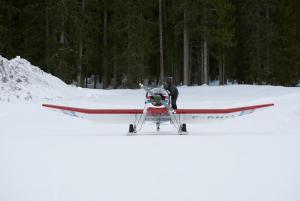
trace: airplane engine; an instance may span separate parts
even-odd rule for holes
[[[146,93],[146,103],[150,103],[154,106],[159,107],[163,105],[163,102],[167,103],[169,106],[169,95],[166,90],[165,90],[162,88],[155,88],[151,89],[152,94]]]

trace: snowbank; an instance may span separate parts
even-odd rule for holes
[[[18,55],[15,59],[8,60],[0,55],[0,101],[28,100],[37,99],[47,99],[51,100],[56,99],[62,99],[67,98],[69,93],[74,93],[71,86],[66,85],[63,81],[52,75],[43,71],[26,60],[21,58]]]

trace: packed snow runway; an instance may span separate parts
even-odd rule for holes
[[[249,200],[291,201],[300,200],[300,131],[300,105],[299,107],[300,95],[298,88],[289,88],[265,86],[241,86],[211,87],[204,86],[200,87],[180,87],[179,108],[222,108],[272,102],[275,106],[249,115],[213,123],[204,123],[200,125],[188,125],[190,136],[179,136],[172,126],[162,125],[161,135],[156,135],[155,125],[147,124],[139,136],[126,136],[128,125],[107,125],[95,124],[86,120],[73,117],[41,107],[42,102],[93,108],[130,108],[143,107],[145,93],[141,90],[87,90],[79,89],[78,95],[59,100],[41,100],[4,102],[0,103],[1,116],[0,157],[0,201],[35,201],[128,200],[228,200],[232,201]]]
[[[60,200],[156,200],[278,200],[299,200],[299,167],[299,137],[295,135],[287,136],[248,135],[244,136],[206,136],[134,137],[67,136],[45,137],[11,137],[1,138],[1,169],[1,195],[0,199],[4,201],[20,200],[24,201],[41,200],[47,201]]]
[[[223,121],[207,122],[197,125],[188,125],[189,136],[179,136],[171,125],[162,125],[160,135],[156,131],[155,125],[146,124],[138,136],[126,136],[129,124],[98,124],[50,110],[41,106],[44,103],[89,108],[143,108],[145,95],[144,90],[101,90],[83,89],[69,86],[48,74],[35,70],[31,77],[20,82],[9,80],[1,84],[0,123],[0,201],[96,201],[103,200],[116,201],[120,200],[179,201],[185,200],[226,201],[300,201],[300,103],[300,88],[240,85],[218,86],[179,87],[178,108],[227,108],[274,102],[275,106],[247,115]],[[4,65],[15,67],[14,75],[32,70],[32,66],[22,60],[16,59],[9,62],[5,60]],[[8,71],[3,75],[9,75]]]

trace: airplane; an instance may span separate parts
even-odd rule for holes
[[[137,135],[142,128],[145,122],[150,122],[156,125],[157,132],[159,133],[161,124],[170,123],[175,127],[179,135],[188,135],[187,127],[187,123],[199,123],[204,121],[202,120],[223,120],[248,114],[252,113],[258,109],[274,106],[273,103],[248,106],[244,107],[221,109],[178,109],[174,110],[170,105],[170,98],[168,92],[162,87],[151,88],[140,84],[140,87],[146,91],[145,105],[143,109],[89,109],[55,105],[48,104],[44,104],[41,106],[61,111],[65,114],[86,119],[97,122],[106,123],[129,123],[128,135]]]

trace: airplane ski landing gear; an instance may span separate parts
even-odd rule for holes
[[[179,132],[180,135],[187,135],[188,134],[186,124],[184,123],[180,125]]]
[[[129,130],[128,135],[136,135],[137,131],[136,130],[136,125],[132,124],[129,125]]]
[[[157,132],[160,131],[160,123],[156,123],[156,128]]]

